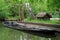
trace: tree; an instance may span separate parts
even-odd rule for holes
[[[19,15],[19,7],[18,9],[19,5],[17,4],[13,5],[13,6],[9,8],[9,12],[11,16],[12,15],[14,17]]]
[[[30,7],[29,3],[26,3],[26,7],[28,12],[31,19],[35,19],[35,17],[33,13],[32,14],[32,9]]]
[[[9,14],[8,10],[7,6],[8,7],[5,2],[1,0],[0,3],[0,21],[2,21],[3,20],[4,21],[7,17],[8,19],[8,14]]]

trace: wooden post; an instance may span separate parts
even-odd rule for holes
[[[18,20],[23,21],[24,19],[24,7],[23,0],[21,0],[21,5],[19,2],[19,15],[20,19]]]
[[[24,21],[24,5],[22,1],[22,5],[21,8],[22,6],[21,17],[21,21]]]
[[[19,4],[19,18],[20,16],[19,22],[21,20],[21,16],[20,9],[20,2]]]

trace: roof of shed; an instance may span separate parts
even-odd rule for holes
[[[43,17],[48,14],[48,16],[53,17],[51,15],[45,12],[41,12],[37,14],[36,17]]]

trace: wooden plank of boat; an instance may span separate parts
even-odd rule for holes
[[[39,25],[51,27],[55,27],[60,28],[60,24],[47,24],[41,23],[29,22],[17,22],[20,23],[31,24]]]
[[[40,31],[49,32],[50,30],[50,32],[54,31],[55,33],[55,29],[53,28],[44,26],[32,24],[20,23],[12,22],[14,23],[10,22],[8,22],[8,24],[4,22],[3,24],[6,26],[7,24],[8,26],[8,27],[17,29],[24,30],[29,30],[36,31]],[[11,24],[12,23],[12,26]]]

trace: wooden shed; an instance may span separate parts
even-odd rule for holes
[[[49,19],[53,17],[49,14],[45,12],[41,12],[36,15],[37,19],[47,20],[51,20]]]

